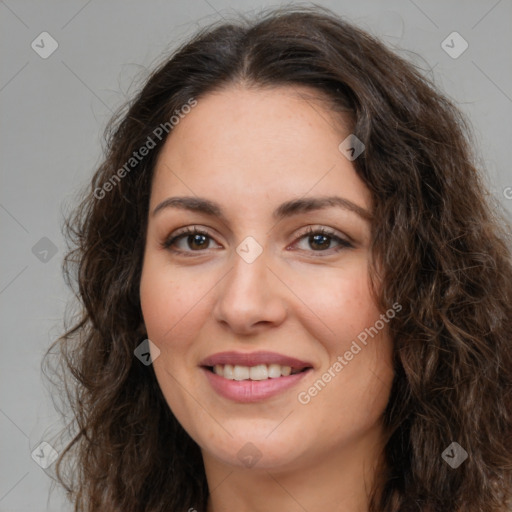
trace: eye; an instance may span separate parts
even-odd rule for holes
[[[211,250],[210,243],[214,240],[207,231],[194,227],[187,227],[175,233],[165,240],[161,245],[165,249],[170,250],[174,252],[188,254],[192,252],[200,252],[210,248]]]
[[[309,247],[299,249],[302,250],[317,252],[323,252],[332,251],[337,252],[349,248],[353,248],[353,245],[349,241],[342,238],[333,231],[323,227],[317,228],[310,226],[306,232],[298,238],[299,242],[305,243]],[[333,241],[338,247],[332,247]]]
[[[195,227],[187,227],[173,234],[160,244],[163,248],[171,251],[189,256],[212,248],[213,237],[205,230]],[[352,244],[339,236],[333,231],[323,227],[316,228],[311,226],[303,233],[293,245],[305,242],[309,247],[299,247],[299,250],[319,253],[320,252],[338,252],[344,249],[353,248]],[[338,245],[333,248],[332,243]],[[217,248],[221,247],[217,243]]]

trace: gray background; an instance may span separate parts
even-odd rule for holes
[[[2,332],[0,371],[0,512],[26,512],[71,510],[58,489],[49,494],[52,466],[44,470],[32,458],[31,453],[43,441],[50,441],[60,425],[41,375],[40,364],[43,353],[61,331],[65,304],[71,296],[62,279],[60,267],[65,246],[61,233],[62,213],[75,202],[78,188],[87,182],[101,157],[102,132],[110,116],[140,85],[148,72],[165,54],[199,28],[222,17],[232,17],[235,10],[254,13],[277,2],[212,0],[144,1],[42,1],[0,0],[0,43],[2,51],[0,86],[1,122],[0,126],[1,164],[0,213],[1,230],[0,317]],[[375,0],[341,0],[320,2],[378,36],[423,68],[470,118],[478,145],[477,149],[488,172],[490,192],[512,212],[512,173],[509,162],[512,125],[512,0],[435,1],[397,0],[382,2]],[[470,44],[462,55],[454,60],[442,49],[441,42],[455,30]],[[30,45],[45,30],[59,43],[56,51],[44,60]]]

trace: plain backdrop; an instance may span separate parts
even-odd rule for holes
[[[53,466],[42,468],[35,460],[51,457],[47,443],[60,424],[40,371],[41,357],[51,342],[61,333],[65,305],[71,296],[61,276],[61,265],[66,246],[61,233],[63,211],[75,202],[77,192],[90,178],[102,155],[102,134],[109,117],[139,88],[150,69],[201,27],[219,19],[233,17],[237,11],[256,13],[265,7],[282,5],[289,2],[206,0],[148,1],[136,0],[70,0],[50,1],[0,0],[0,45],[2,49],[0,83],[0,153],[1,157],[0,224],[1,228],[0,321],[2,332],[0,368],[0,512],[72,511],[59,490],[49,493]],[[472,124],[492,194],[512,212],[512,171],[510,165],[510,147],[512,140],[512,0],[393,0],[317,1],[381,38],[403,56],[417,64],[465,112]],[[447,37],[452,50],[450,56],[442,45]],[[461,56],[453,57],[467,45]]]

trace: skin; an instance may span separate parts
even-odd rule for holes
[[[382,315],[371,295],[368,274],[371,223],[350,210],[334,207],[298,214],[277,222],[271,215],[280,204],[291,199],[338,195],[371,212],[371,194],[337,146],[350,132],[339,118],[331,117],[325,102],[314,98],[315,91],[304,87],[257,89],[235,85],[200,98],[196,107],[173,129],[158,158],[152,186],[145,253],[140,288],[141,305],[149,338],[160,351],[153,363],[155,374],[170,409],[201,449],[211,493],[207,511],[317,511],[329,509],[350,512],[367,510],[367,493],[374,481],[384,442],[381,417],[389,398],[393,374],[391,367],[392,346],[386,326],[306,405],[299,403],[297,393],[308,390],[366,328],[373,326]],[[264,401],[240,404],[220,396],[212,388],[198,364],[208,355],[233,350],[241,352],[272,351],[310,362],[314,369],[296,386]],[[168,197],[195,196],[212,200],[220,204],[227,221],[206,214],[169,207],[153,215],[154,208]],[[209,239],[182,238],[174,244],[175,253],[160,245],[180,228],[197,226],[209,233]],[[254,238],[264,251],[249,264],[235,250],[248,235]],[[307,227],[332,229],[339,238],[351,241],[352,247],[343,247],[334,238],[313,239],[306,233]],[[248,441],[254,445],[260,458],[253,467],[247,467],[236,455]]]

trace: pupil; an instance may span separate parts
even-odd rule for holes
[[[328,248],[329,244],[328,237],[324,235],[318,234],[320,235],[316,235],[312,236],[313,242],[313,244],[323,245],[324,247],[321,248]],[[318,240],[323,239],[324,241],[324,243],[323,244]],[[327,243],[327,247],[325,247],[325,243]]]
[[[197,234],[193,235],[191,235],[192,239],[192,246],[197,245],[195,246],[201,248],[201,246],[205,244],[205,235]],[[189,240],[190,242],[190,237]]]

